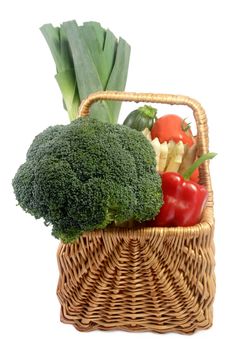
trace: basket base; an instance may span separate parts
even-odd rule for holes
[[[86,319],[82,319],[79,321],[74,322],[65,317],[63,312],[63,308],[61,308],[60,320],[62,323],[69,324],[73,325],[78,331],[83,332],[91,332],[96,330],[107,331],[115,331],[138,332],[149,332],[162,333],[160,334],[167,333],[177,333],[182,334],[191,335],[197,331],[206,330],[212,327],[213,324],[212,319],[212,315],[210,315],[210,319],[203,320],[199,325],[195,324],[188,324],[182,327],[178,325],[177,326],[173,326],[158,324],[151,324],[141,325],[134,323],[129,324],[124,326],[120,326],[107,324],[103,324],[103,322],[100,324],[95,323]]]

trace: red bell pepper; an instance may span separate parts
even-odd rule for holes
[[[217,153],[209,153],[200,157],[186,172],[183,176],[174,172],[166,172],[162,174],[162,187],[164,199],[164,203],[158,215],[148,224],[151,226],[189,226],[197,224],[200,220],[208,198],[208,192],[205,187],[190,180],[189,179],[194,170],[205,160],[213,158]]]

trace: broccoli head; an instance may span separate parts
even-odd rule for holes
[[[36,218],[44,218],[45,223],[53,225],[52,233],[56,237],[68,242],[75,240],[81,233],[99,228],[104,228],[111,223],[119,224],[129,220],[142,221],[152,219],[158,212],[162,204],[161,178],[156,171],[155,155],[152,146],[141,133],[126,126],[108,124],[86,117],[74,121],[67,125],[60,125],[48,128],[36,136],[27,153],[26,161],[18,170],[13,180],[13,186],[16,197],[20,206]]]

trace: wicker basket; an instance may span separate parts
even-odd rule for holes
[[[213,196],[209,171],[209,165],[207,161],[200,167],[200,182],[205,185],[209,192],[208,202],[201,222],[195,226],[170,228],[139,228],[135,229],[114,228],[85,233],[74,244],[60,244],[57,255],[60,274],[57,292],[61,305],[61,321],[74,325],[79,331],[88,331],[97,329],[106,330],[120,329],[130,331],[144,331],[192,333],[196,330],[209,328],[212,324],[213,314],[213,302],[215,291],[214,258],[214,250],[213,233],[214,229],[213,206]],[[100,92],[90,95],[80,106],[79,116],[88,115],[91,104],[100,100],[151,102],[167,104],[186,105],[192,109],[197,125],[198,149],[199,154],[206,153],[208,149],[208,132],[206,116],[204,110],[198,102],[188,97],[172,95],[116,92]]]

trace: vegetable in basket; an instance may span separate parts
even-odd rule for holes
[[[155,151],[156,161],[156,170],[161,173],[166,172],[177,172],[182,175],[186,172],[196,159],[197,151],[197,143],[194,144],[190,147],[186,145],[180,140],[177,144],[172,140],[168,141],[170,142],[165,141],[161,144],[156,136],[156,138],[150,141]],[[199,182],[199,171],[197,167],[190,177],[191,181]],[[145,136],[145,130],[144,133]]]
[[[166,172],[162,174],[162,184],[164,203],[158,215],[153,220],[148,223],[149,226],[164,226],[168,227],[173,226],[189,226],[197,224],[200,220],[208,198],[208,192],[205,187],[189,180],[190,177],[194,170],[203,162],[216,156],[216,153],[208,153],[201,156],[190,168],[183,176],[175,172]]]
[[[81,101],[91,93],[102,90],[124,90],[127,78],[130,53],[130,47],[126,41],[121,38],[117,39],[111,31],[103,29],[99,23],[95,22],[87,22],[79,27],[75,20],[61,23],[60,27],[54,27],[50,24],[45,24],[40,28],[48,44],[55,62],[57,73],[55,77],[63,96],[64,107],[68,112],[70,120],[74,120],[77,116],[79,106]],[[121,102],[104,101],[93,106],[92,110],[92,114],[95,118],[116,124],[120,110]]]
[[[185,120],[176,115],[168,115],[158,118],[155,117],[151,125],[152,119],[149,119],[149,112],[147,118],[140,113],[140,108],[138,110],[131,112],[124,122],[124,124],[143,132],[144,136],[150,141],[155,151],[156,157],[156,170],[161,173],[169,171],[179,172],[182,175],[192,164],[195,161],[197,148],[196,139],[192,134],[190,127],[190,123],[187,124]],[[199,181],[199,172],[197,168],[191,176],[191,180],[197,182]],[[142,108],[146,107],[151,109],[151,116],[153,110],[157,113],[157,110],[150,106],[140,107]],[[142,126],[145,126],[144,130]]]
[[[147,128],[147,129],[151,130],[151,129],[157,118],[156,117],[157,110],[151,106],[147,105],[145,105],[131,112],[124,121],[123,124],[128,126],[139,131],[142,131]]]
[[[170,114],[160,117],[154,124],[152,128],[151,133],[152,140],[158,138],[161,143],[172,141],[176,144],[183,144],[185,148],[183,153],[185,161],[182,161],[183,164],[179,164],[182,170],[179,170],[181,174],[192,164],[194,152],[196,152],[195,146],[196,144],[196,140],[191,131],[190,123],[187,123],[185,117],[184,119],[177,115]],[[191,180],[197,182],[199,181],[199,173],[198,168],[192,173]],[[178,169],[174,168],[169,169],[166,171],[178,171],[179,166]],[[186,166],[186,168],[183,167]]]
[[[160,176],[155,170],[156,163],[152,146],[140,132],[121,125],[114,125],[86,117],[74,121],[67,125],[59,125],[48,128],[40,134],[36,136],[27,153],[26,162],[20,167],[13,180],[13,185],[16,197],[20,206],[38,219],[43,217],[46,223],[53,225],[53,235],[65,242],[73,241],[83,232],[105,227],[111,223],[119,224],[129,220],[142,221],[152,219],[159,211],[163,202]]]
[[[180,140],[181,141],[189,146],[192,146],[195,142],[195,140],[192,134],[192,132],[190,128],[190,124],[187,124],[185,120],[178,116],[173,114],[169,115],[166,115],[159,118],[158,119],[154,124],[151,130],[151,132],[152,140],[157,137],[161,143],[172,140],[177,144]]]

